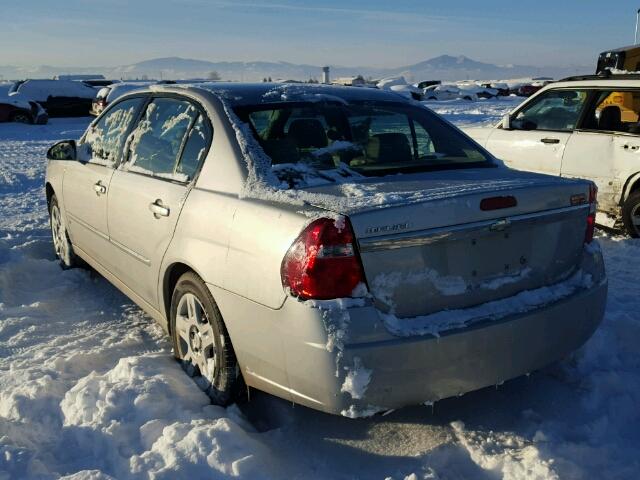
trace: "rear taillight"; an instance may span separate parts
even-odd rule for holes
[[[592,242],[594,236],[595,224],[596,211],[597,199],[597,186],[591,182],[589,190],[589,213],[587,217],[587,223],[584,242],[588,244]]]
[[[321,218],[308,225],[297,238],[286,253],[281,266],[281,275],[283,286],[289,290],[292,295],[304,299],[329,299],[351,297],[356,287],[364,283],[363,269],[355,247],[353,233],[350,222],[346,218],[336,221],[326,218]]]

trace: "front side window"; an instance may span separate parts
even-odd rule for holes
[[[137,115],[139,109],[144,100],[141,96],[120,102],[114,106],[92,126],[88,129],[80,148],[81,156],[87,161],[108,166],[112,166],[119,161],[122,147],[127,133]]]
[[[330,171],[338,171],[341,176],[355,175],[374,176],[455,168],[493,166],[491,159],[470,140],[427,109],[407,104],[394,102],[324,103],[305,103],[260,105],[236,108],[236,112],[241,119],[248,123],[261,146],[272,161],[272,168],[278,176],[292,187],[297,186],[296,173],[314,171],[323,178],[331,178]]]
[[[129,171],[187,182],[187,176],[178,172],[178,162],[187,133],[199,115],[199,111],[194,105],[187,101],[170,98],[158,98],[149,103],[138,125],[131,134],[128,162],[124,167]]]
[[[639,121],[640,107],[640,91],[617,91],[608,90],[596,92],[595,100],[585,116],[582,129],[587,130],[592,130],[616,132],[640,134],[640,125]]]
[[[540,130],[563,131],[572,131],[576,126],[588,95],[587,91],[565,90],[551,90],[541,95],[521,109],[511,121],[511,127],[516,130]]]

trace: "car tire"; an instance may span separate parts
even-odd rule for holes
[[[209,290],[199,276],[192,272],[187,272],[180,277],[174,289],[171,302],[170,325],[174,355],[182,364],[185,370],[209,396],[214,404],[226,406],[239,400],[245,390],[244,383],[230,338],[220,312]]]
[[[29,124],[33,123],[33,121],[32,117],[28,113],[20,111],[13,113],[10,118],[10,121],[18,123]]]
[[[80,264],[80,260],[76,255],[74,251],[73,246],[70,241],[64,220],[61,214],[60,208],[55,193],[50,199],[49,206],[50,224],[55,255],[63,269],[68,269],[76,267]]]
[[[640,237],[640,190],[631,193],[622,206],[622,220],[626,233],[631,237],[636,238]]]

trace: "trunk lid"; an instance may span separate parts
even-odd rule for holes
[[[572,205],[572,197],[583,195],[588,200],[589,182],[563,179],[502,168],[480,169],[433,172],[426,174],[369,179],[353,184],[332,185],[307,189],[317,194],[316,205],[349,216],[358,244],[367,282],[379,308],[400,318],[426,315],[440,310],[466,308],[560,281],[573,273],[581,259],[589,204]],[[483,210],[479,207],[484,198],[509,197],[509,208]],[[321,200],[332,196],[340,198],[332,203]]]

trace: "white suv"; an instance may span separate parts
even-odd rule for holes
[[[640,235],[640,75],[618,75],[574,77],[548,85],[504,117],[500,124],[489,128],[469,128],[464,131],[510,166],[518,169],[568,177],[588,178],[595,182],[599,190],[597,223],[608,227],[621,226],[634,238]]]

